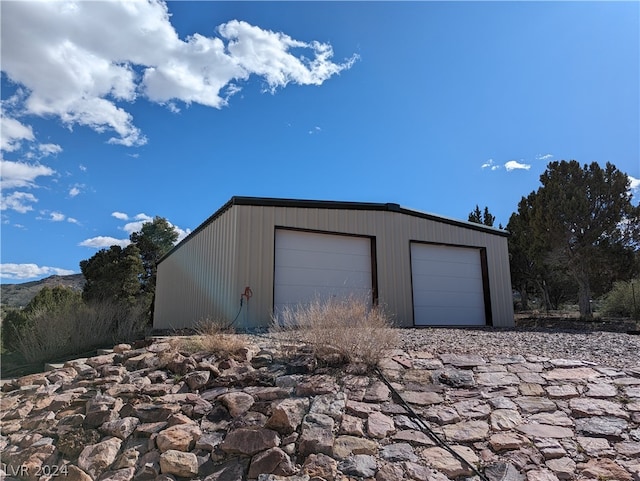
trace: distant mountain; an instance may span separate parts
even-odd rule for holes
[[[60,276],[56,275],[45,278],[41,280],[17,284],[4,284],[0,285],[0,302],[3,306],[18,307],[25,307],[29,302],[42,288],[59,286],[68,287],[80,292],[85,284],[85,280],[82,274],[74,274],[72,275]]]

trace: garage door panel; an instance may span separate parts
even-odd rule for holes
[[[276,249],[276,258],[280,259],[279,267],[285,267],[314,269],[319,266],[323,266],[328,269],[342,270],[346,271],[355,269],[361,271],[366,271],[370,272],[371,268],[370,266],[371,262],[370,255],[337,253],[284,249]]]
[[[484,290],[480,249],[473,248],[412,243],[411,248],[411,261],[414,309],[414,324],[419,325],[485,325]]]
[[[276,235],[274,279],[274,310],[276,314],[286,306],[293,306],[319,298],[327,298],[334,297],[345,298],[351,295],[366,297],[371,295],[372,284],[371,240],[367,238],[277,229]]]

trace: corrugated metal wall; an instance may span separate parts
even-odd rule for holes
[[[243,327],[258,327],[269,322],[273,303],[274,232],[276,227],[287,227],[376,237],[377,257],[377,273],[379,301],[394,315],[399,325],[413,326],[410,259],[410,241],[421,241],[454,245],[485,247],[487,252],[487,262],[493,319],[493,326],[512,326],[514,321],[506,237],[395,212],[358,210],[237,205],[238,217],[238,232],[246,233],[238,238],[238,250],[244,253],[238,257],[238,272],[240,284],[252,286],[254,295],[250,303],[250,309],[243,321]]]
[[[237,267],[236,218],[238,213],[234,208],[230,208],[199,232],[194,235],[159,263],[158,268],[154,314],[154,327],[160,329],[170,329],[192,327],[197,323],[208,319],[232,320],[238,311],[240,295],[234,288],[235,274]]]
[[[360,210],[232,204],[229,209],[194,235],[159,264],[154,327],[186,327],[207,316],[233,319],[237,313],[240,296],[247,285],[252,288],[253,296],[242,311],[236,326],[249,328],[269,325],[273,305],[274,247],[275,227],[284,227],[370,236],[376,236],[378,289],[379,301],[395,318],[398,325],[413,326],[410,251],[410,241],[417,241],[486,248],[493,326],[512,326],[514,322],[507,244],[507,237],[402,213],[379,210]]]

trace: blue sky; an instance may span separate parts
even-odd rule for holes
[[[125,244],[130,234],[155,215],[165,217],[185,236],[234,195],[399,203],[406,207],[464,220],[475,205],[486,206],[504,226],[522,196],[539,188],[539,177],[550,160],[611,162],[631,177],[635,203],[640,196],[640,2],[180,2],[158,3],[134,2],[1,2],[2,142],[1,283],[20,282],[79,271],[79,262],[111,244]]]

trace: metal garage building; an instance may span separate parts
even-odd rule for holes
[[[222,207],[164,257],[158,264],[154,327],[163,329],[191,327],[199,321],[207,319],[233,320],[239,312],[241,296],[249,286],[253,295],[241,310],[236,325],[241,328],[267,327],[273,313],[285,306],[310,300],[317,296],[367,295],[384,306],[400,326],[472,325],[513,326],[514,320],[506,232],[482,225],[450,219],[404,208],[394,204],[233,197]]]

